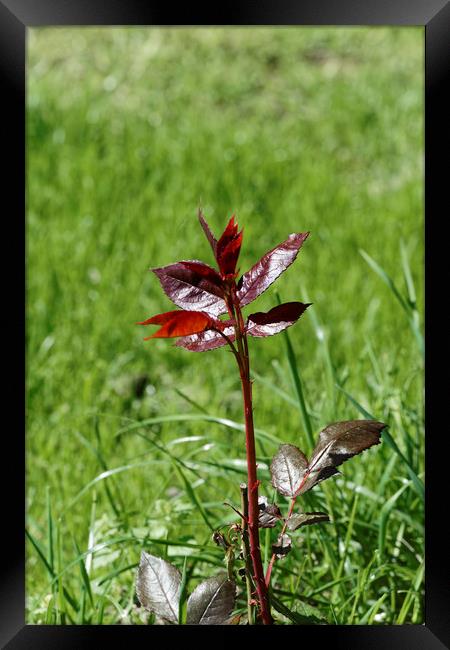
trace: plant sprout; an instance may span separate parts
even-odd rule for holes
[[[272,336],[294,325],[311,303],[289,302],[278,305],[266,312],[254,312],[244,318],[242,310],[260,296],[295,260],[309,233],[295,233],[268,252],[241,277],[236,269],[243,238],[233,215],[219,239],[213,235],[201,211],[199,221],[212,249],[217,265],[217,269],[197,260],[186,260],[152,269],[157,276],[165,293],[179,309],[158,314],[139,323],[143,325],[156,325],[160,328],[145,339],[162,338],[178,338],[176,345],[192,352],[204,352],[228,345],[236,360],[241,382],[244,409],[247,470],[247,484],[241,484],[241,512],[233,506],[240,518],[240,523],[232,526],[227,536],[217,531],[212,538],[225,552],[227,574],[207,579],[194,590],[187,602],[186,624],[229,624],[236,597],[235,557],[238,552],[243,564],[236,575],[245,580],[247,596],[247,623],[273,624],[271,605],[284,614],[290,611],[270,594],[271,575],[276,559],[285,557],[291,550],[292,542],[287,532],[305,526],[329,521],[328,514],[320,512],[294,513],[297,498],[322,481],[338,473],[337,467],[348,459],[378,443],[385,424],[371,420],[354,420],[330,424],[320,432],[316,446],[309,460],[299,448],[291,444],[281,445],[270,466],[272,484],[280,494],[291,499],[287,517],[283,516],[277,504],[269,504],[266,497],[259,496],[256,457],[248,338]],[[158,557],[143,552],[137,576],[136,590],[140,603],[166,623],[179,623],[182,576],[174,566]],[[261,556],[259,534],[261,528],[272,528],[279,524],[283,526],[276,542],[272,547],[272,556],[265,575]]]

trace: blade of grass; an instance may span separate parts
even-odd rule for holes
[[[186,594],[187,576],[187,556],[185,556],[183,566],[180,587],[179,609],[178,612],[178,623],[181,625],[185,623],[187,609],[186,608],[187,592]]]
[[[116,432],[115,438],[135,430],[156,424],[163,424],[163,423],[199,421],[215,423],[230,429],[245,433],[245,427],[244,425],[229,419],[209,415],[193,414],[176,414],[174,415],[162,416],[145,419],[123,427]],[[264,438],[279,446],[280,442],[279,438],[260,429],[255,429],[255,434]]]
[[[54,529],[51,507],[50,491],[50,487],[48,485],[46,488],[47,514],[47,526],[48,548],[48,563],[52,570],[54,569],[54,558],[53,535],[53,527]]]
[[[403,462],[406,466],[406,469],[417,492],[423,501],[424,500],[425,492],[423,483],[414,470],[407,459],[400,450],[392,437],[388,431],[385,428],[382,433],[382,439],[386,440],[387,444],[390,446]],[[357,409],[365,418],[370,419],[377,419],[360,405],[354,397],[353,397],[338,384],[337,387]]]
[[[177,394],[189,404],[193,406],[201,412],[206,415],[208,415],[208,411],[201,405],[197,402],[184,393],[183,391],[176,387],[174,389]]]
[[[280,389],[278,385],[254,371],[252,373],[252,378],[256,379],[257,382],[265,386],[270,389],[270,391],[278,395],[279,397],[292,406],[298,409],[300,408],[299,405],[298,400],[296,400],[287,393],[281,389]]]
[[[360,248],[359,252],[361,255],[372,269],[383,281],[389,288],[407,315],[409,323],[418,344],[421,354],[424,355],[424,344],[423,337],[418,326],[417,319],[414,315],[416,312],[409,302],[405,299],[397,288],[394,282],[387,272],[364,250]]]
[[[189,482],[180,466],[174,460],[173,465],[175,470],[185,487],[186,492],[192,502],[199,512],[206,524],[213,533],[215,530],[211,523],[207,513],[201,502],[198,498],[190,482]]]
[[[398,499],[409,486],[411,482],[408,482],[401,486],[402,487],[390,497],[385,503],[381,509],[379,517],[379,530],[378,535],[379,557],[379,561],[382,562],[384,553],[386,538],[387,523],[389,516],[395,505]]]
[[[308,442],[312,449],[314,444],[313,433],[310,417],[306,406],[302,382],[299,368],[295,356],[294,350],[290,340],[289,334],[287,330],[284,330],[283,333],[285,344],[288,363],[291,373],[299,405],[303,426],[307,436]],[[280,294],[276,293],[278,304],[281,304]]]
[[[81,578],[92,607],[94,607],[94,600],[92,592],[91,587],[89,576],[86,570],[85,564],[80,557],[79,564]],[[72,536],[72,539],[75,550],[79,557],[81,552],[79,547],[74,536]],[[85,557],[93,557],[89,555]]]

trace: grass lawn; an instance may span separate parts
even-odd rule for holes
[[[233,357],[224,349],[197,355],[174,347],[169,340],[142,341],[148,333],[134,323],[173,307],[148,268],[186,259],[213,260],[196,217],[199,204],[217,235],[234,211],[245,233],[239,268],[243,271],[292,232],[311,231],[296,263],[251,307],[262,312],[281,299],[314,303],[286,336],[250,340],[261,493],[273,498],[267,466],[282,441],[311,452],[311,440],[328,422],[371,416],[390,425],[382,444],[343,465],[342,475],[324,482],[303,498],[304,509],[328,511],[332,523],[304,528],[292,534],[295,549],[274,567],[273,591],[288,607],[336,625],[423,623],[423,497],[424,441],[422,329],[423,311],[423,28],[402,28],[107,28],[42,28],[29,30],[27,113],[27,623],[81,624],[152,623],[152,616],[136,605],[133,580],[142,549],[167,558],[181,569],[186,559],[188,589],[224,568],[223,555],[211,539],[212,531],[237,518],[223,500],[239,505],[239,485],[246,473],[240,384]],[[266,529],[261,540],[266,563],[277,531]],[[246,609],[242,589],[237,610]],[[303,391],[307,410],[302,410],[299,389]]]

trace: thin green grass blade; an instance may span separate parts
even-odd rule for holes
[[[186,616],[187,610],[186,606],[187,596],[186,590],[187,582],[187,556],[185,556],[183,566],[181,579],[180,590],[180,594],[178,616],[178,623],[181,625],[185,623]]]
[[[37,553],[39,558],[44,565],[51,578],[52,578],[52,584],[57,573],[52,568],[49,563],[47,559],[46,554],[44,550],[40,544],[26,527],[25,532],[26,536],[30,542]],[[78,611],[79,606],[75,598],[69,592],[65,586],[64,588],[64,594],[67,601],[70,605],[74,611]]]
[[[296,400],[290,395],[281,389],[280,389],[278,385],[254,371],[253,370],[252,376],[258,383],[263,385],[270,389],[270,391],[278,395],[282,399],[290,405],[298,409],[300,408],[298,400]]]
[[[388,431],[385,428],[382,433],[382,437],[401,459],[406,466],[406,469],[417,492],[423,501],[424,500],[425,492],[423,483],[416,473],[407,459],[400,450],[392,437]],[[370,419],[377,419],[360,405],[357,400],[341,387],[338,384],[337,387],[357,409],[365,418]]]
[[[179,388],[175,387],[174,389],[177,394],[189,404],[201,412],[206,415],[208,415],[208,411],[200,404],[196,401],[191,398],[187,395],[181,390]]]
[[[395,296],[399,303],[406,312],[409,317],[410,313],[410,308],[408,304],[400,293],[391,277],[388,274],[365,250],[359,249],[360,255],[364,258],[367,263],[372,269],[383,281],[389,288]]]
[[[288,363],[291,373],[295,390],[299,405],[303,426],[306,433],[308,442],[311,448],[312,448],[314,444],[313,431],[309,413],[308,412],[306,405],[300,371],[296,360],[294,351],[287,329],[282,332],[284,338]],[[278,304],[282,302],[279,294],[276,293]]]
[[[101,455],[98,450],[92,445],[88,439],[83,436],[80,432],[76,431],[75,430],[74,434],[86,448],[90,450],[97,459],[101,467],[104,471],[108,471],[108,468]],[[117,518],[120,520],[120,509],[116,506],[116,501],[113,496],[110,488],[107,481],[105,483],[105,490],[107,497],[114,512]]]
[[[94,606],[94,600],[92,592],[91,587],[89,576],[86,570],[85,564],[82,558],[80,558],[79,563],[80,572],[82,581],[91,604],[91,606]],[[72,539],[75,551],[80,557],[81,552],[79,547],[74,536],[72,536]],[[90,555],[85,557],[91,557]]]
[[[173,465],[176,472],[184,485],[187,494],[194,505],[198,510],[201,516],[212,533],[215,530],[211,523],[205,508],[201,502],[198,498],[190,482],[189,482],[179,464],[178,465],[174,460]]]
[[[424,344],[423,337],[418,326],[417,319],[414,315],[414,310],[410,303],[405,299],[397,288],[393,280],[381,266],[362,249],[359,250],[361,255],[372,269],[383,281],[390,289],[405,312],[408,318],[408,321],[415,337],[422,355],[424,354]]]
[[[54,568],[54,552],[53,529],[54,529],[52,513],[51,508],[50,487],[48,485],[46,488],[47,514],[47,529],[48,545],[47,543],[48,551],[48,562],[53,571]]]
[[[53,568],[50,564],[47,558],[47,554],[46,553],[39,542],[33,536],[28,529],[25,529],[25,533],[30,542],[34,548],[38,555],[48,572],[51,577],[54,577],[55,573]]]
[[[114,434],[116,438],[137,429],[156,424],[160,424],[176,422],[193,422],[197,421],[214,423],[239,432],[245,432],[245,425],[234,421],[227,418],[223,418],[210,415],[194,414],[176,414],[174,415],[162,416],[145,419],[123,427]],[[255,434],[264,438],[278,445],[281,442],[279,438],[260,429],[255,428]]]
[[[411,588],[407,593],[404,600],[399,614],[396,621],[396,624],[403,625],[405,621],[412,604],[414,603],[414,599],[416,596],[419,597],[419,588],[422,583],[424,574],[424,563],[421,563],[418,568],[415,575],[413,584]]]
[[[360,625],[369,625],[373,624],[376,616],[381,606],[388,596],[388,594],[384,593],[370,608],[367,613],[361,619],[358,623]]]
[[[384,554],[385,545],[386,539],[387,523],[389,516],[401,494],[409,487],[410,483],[409,482],[403,485],[388,499],[381,509],[380,514],[378,519],[379,521],[378,544],[379,548],[379,561],[382,562]]]
[[[95,485],[113,475],[139,468],[154,464],[158,464],[160,461],[153,459],[152,460],[144,461],[123,466],[108,470],[100,474],[84,486],[73,498],[65,508],[63,512],[65,513],[72,509],[79,499]]]

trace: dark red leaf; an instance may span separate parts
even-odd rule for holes
[[[269,504],[267,497],[263,496],[259,496],[258,501],[259,512],[258,523],[259,527],[264,528],[273,528],[282,518],[282,514],[279,508],[276,504]]]
[[[272,551],[276,556],[276,557],[280,559],[285,557],[291,550],[292,546],[292,542],[290,538],[287,534],[282,534],[278,536],[276,543],[272,544]]]
[[[222,276],[234,275],[237,261],[239,255],[242,242],[243,233],[238,231],[238,226],[233,215],[223,233],[217,243],[216,254],[216,259]]]
[[[205,311],[215,316],[227,312],[227,308],[223,299],[223,290],[220,279],[211,267],[196,260],[186,260],[163,267],[151,269],[157,276],[165,293],[177,306],[190,311]]]
[[[303,493],[310,489],[320,481],[338,472],[335,468],[347,460],[376,444],[380,443],[381,431],[387,426],[383,423],[372,420],[355,420],[353,421],[344,421],[331,424],[320,432],[318,441],[311,457],[308,468],[308,477],[299,493]]]
[[[208,330],[197,334],[180,338],[175,344],[176,346],[181,347],[194,352],[202,352],[207,351],[221,347],[227,344],[224,338],[219,333],[212,330]],[[230,326],[224,328],[223,332],[233,343],[235,339],[234,328]]]
[[[270,471],[272,480],[272,484],[280,494],[290,497],[294,497],[299,489],[308,467],[308,460],[302,451],[297,447],[291,444],[282,444],[271,462]]]
[[[302,494],[308,491],[320,482],[340,473],[336,468],[332,467],[327,467],[315,472],[311,472],[311,474],[308,474],[303,483],[302,487],[299,491],[299,494]]]
[[[287,522],[287,528],[293,531],[298,529],[298,528],[318,523],[328,522],[330,521],[329,517],[326,513],[320,512],[303,512],[305,513],[293,514],[291,516]]]
[[[293,497],[306,492],[322,481],[339,473],[336,468],[350,458],[375,445],[379,444],[381,432],[387,425],[373,420],[349,420],[330,424],[319,433],[319,439],[309,462],[301,451],[293,445],[281,445],[277,454],[273,457],[270,469],[272,477],[272,484],[280,494]]]
[[[218,257],[218,261],[219,267],[223,276],[234,276],[242,242],[243,234],[241,230],[234,239],[230,241]]]
[[[226,575],[223,575],[215,577],[209,578],[197,586],[188,599],[187,606],[186,625],[224,625],[228,623],[234,606],[236,594],[236,586],[234,582],[229,580]]]
[[[142,551],[141,558],[136,578],[136,594],[142,606],[154,613],[164,621],[175,625],[178,621],[179,602],[181,593],[181,575],[179,570],[170,563],[160,558]]]
[[[160,329],[152,335],[143,340],[148,340],[154,338],[169,338],[185,336],[201,332],[208,328],[217,327],[220,323],[204,312],[175,310],[156,315],[138,324],[143,325],[151,325],[149,324],[161,325]]]
[[[264,337],[273,335],[278,333],[289,327],[295,323],[311,303],[306,304],[299,302],[290,302],[274,307],[268,312],[259,312],[249,315],[246,328],[249,335],[256,337]]]
[[[242,277],[239,283],[239,288],[237,296],[242,306],[249,304],[265,291],[295,260],[301,246],[308,236],[309,232],[292,234],[283,242],[268,252],[246,273]]]
[[[217,287],[221,290],[221,293],[223,293],[222,286],[223,288],[223,282],[220,276],[216,270],[208,265],[202,262],[198,261],[192,261],[189,260],[180,262],[180,263],[188,269],[192,271],[200,276],[209,280]]]
[[[217,260],[223,252],[227,245],[237,236],[238,232],[238,225],[235,221],[235,216],[233,215],[230,219],[225,229],[222,234],[217,243]]]
[[[207,238],[210,244],[215,257],[216,256],[217,242],[216,238],[211,231],[205,219],[201,210],[199,210],[198,216],[200,223]]]
[[[338,473],[337,467],[350,458],[380,442],[381,431],[385,428],[385,424],[372,420],[355,420],[335,423],[329,425],[319,434],[319,438],[309,463],[302,451],[293,445],[287,444],[281,445],[277,453],[272,460],[270,468],[272,484],[280,494],[292,497],[303,494],[322,481]]]

